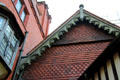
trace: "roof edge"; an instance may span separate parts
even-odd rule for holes
[[[68,28],[69,29],[73,26],[71,25],[76,25],[76,22],[81,22],[80,18],[78,17],[80,17],[79,13],[79,9],[78,11],[75,12],[77,13],[75,13],[62,24],[44,40],[33,49],[23,60],[22,58],[21,67],[22,65],[21,69],[24,69],[27,63],[27,65],[28,65],[32,64],[30,63],[38,57],[36,56],[42,56],[42,53],[47,49],[45,48],[50,48],[55,41],[60,39],[60,35],[61,36],[66,32],[68,32]],[[115,25],[106,20],[99,17],[85,10],[84,11],[84,20],[86,20],[91,24],[97,25],[98,27],[96,28],[102,29],[108,32],[108,34],[113,34],[114,36],[118,36],[120,33],[120,28],[117,28],[119,27]]]

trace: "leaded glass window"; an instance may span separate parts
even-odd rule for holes
[[[2,28],[0,34],[0,56],[2,56],[7,64],[12,68],[12,67],[15,57],[16,52],[18,48],[19,42],[15,35],[13,28],[13,25],[12,27],[10,23],[9,25],[9,20],[8,19],[3,17],[0,15],[0,28]]]

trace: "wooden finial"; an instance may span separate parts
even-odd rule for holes
[[[81,3],[79,7],[80,9],[80,19],[83,20],[84,16],[83,11],[84,5],[82,4]]]

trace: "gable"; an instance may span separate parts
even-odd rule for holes
[[[74,79],[76,80],[94,61],[104,50],[114,38],[115,37],[109,34],[105,31],[102,30],[96,27],[98,26],[96,25],[91,24],[86,21],[84,21],[80,23],[76,23],[76,25],[72,25],[72,28],[68,30],[70,31],[66,33],[65,32],[63,36],[61,36],[59,40],[54,43],[52,47],[49,48],[44,51],[42,56],[32,63],[32,65],[27,67],[27,71],[26,69],[23,75],[23,78],[27,80],[28,80],[37,79],[35,80],[43,79],[47,80],[48,79],[53,79],[58,80],[58,79],[62,80],[67,79],[65,80]],[[29,73],[30,75],[27,74]]]
[[[33,60],[35,60],[40,56],[44,55],[44,53],[43,55],[44,51],[51,47],[53,45],[54,43],[54,46],[56,41],[61,39],[60,37],[69,31],[73,29],[70,28],[72,28],[78,24],[84,21],[88,21],[86,22],[93,25],[97,28],[95,29],[99,29],[99,32],[101,29],[104,33],[104,31],[108,33],[106,34],[114,35],[114,37],[119,36],[120,32],[120,28],[117,26],[97,16],[85,10],[84,11],[84,20],[82,21],[79,19],[80,15],[78,14],[80,14],[78,10],[75,14],[74,14],[62,24],[51,34],[43,41],[32,50],[27,56],[22,59],[21,64],[20,70],[22,70],[27,66],[32,64],[30,63],[35,61]],[[107,40],[108,41],[110,41],[112,39],[109,37],[106,39],[110,39],[110,40]],[[101,37],[99,36],[101,40],[103,37]],[[105,38],[107,37],[105,35],[104,39]],[[93,41],[93,37],[91,40]],[[105,42],[106,40],[102,40]],[[79,41],[80,40],[76,41],[79,42]]]
[[[96,27],[95,25],[89,24],[86,22],[82,23],[81,23],[74,26],[68,31],[70,32],[65,33],[61,38],[61,39],[57,41],[52,45],[60,45],[69,44],[78,43],[93,42],[105,40],[113,39],[113,36],[108,34],[107,32],[97,28]]]

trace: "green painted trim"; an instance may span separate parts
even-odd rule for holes
[[[20,68],[23,69],[25,69],[23,68],[27,65],[25,64],[30,65],[31,65],[31,62],[36,59],[37,56],[42,56],[43,50],[44,52],[47,47],[50,48],[57,38],[58,41],[60,39],[60,35],[61,36],[66,32],[68,32],[68,29],[72,27],[72,25],[76,25],[76,22],[78,22],[80,17],[79,12],[78,12],[63,24],[55,31],[49,36],[48,35],[47,39],[42,42],[41,43],[38,47],[37,45],[37,48],[33,50],[30,54],[31,55],[29,55],[25,58],[22,60],[21,65],[21,66],[25,66]],[[105,22],[98,19],[94,16],[92,16],[86,12],[84,10],[84,19],[88,21],[89,23],[93,23],[94,25],[98,25],[97,29],[98,28],[101,28],[106,31],[109,33],[107,34],[112,34],[116,36],[118,36],[120,33],[120,29],[116,28],[115,26],[111,26],[109,23],[105,23]]]
[[[85,19],[89,21],[89,23],[93,23],[94,25],[98,25],[98,28],[103,28],[103,30],[108,31],[108,34],[112,34],[113,32],[114,36],[118,36],[120,33],[120,28],[116,28],[116,26],[113,26],[108,23],[104,23],[106,22],[100,20],[93,16],[91,16],[91,15],[86,13],[85,15]]]

